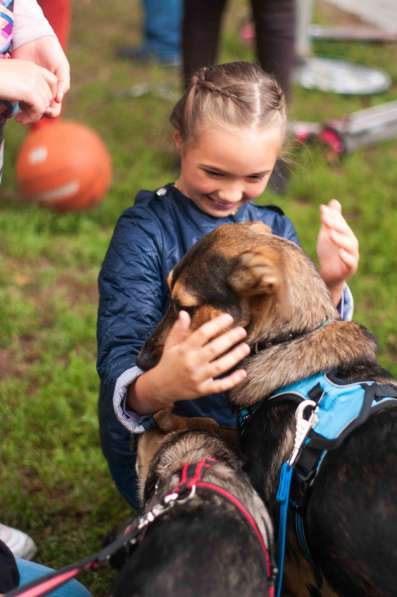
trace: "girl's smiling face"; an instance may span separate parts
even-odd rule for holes
[[[198,133],[197,138],[184,145],[179,134],[175,133],[174,138],[181,157],[181,171],[175,186],[192,201],[204,212],[215,217],[223,217],[234,214],[243,204],[253,200],[262,194],[266,187],[271,173],[280,154],[283,140],[283,129],[279,124],[262,128],[240,128],[228,126],[202,130]]]

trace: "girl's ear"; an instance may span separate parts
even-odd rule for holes
[[[175,144],[177,150],[180,151],[182,147],[183,142],[182,139],[180,132],[176,130],[176,131],[173,132],[172,137]]]

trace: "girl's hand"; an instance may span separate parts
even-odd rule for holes
[[[144,414],[158,410],[181,400],[190,400],[206,395],[227,391],[242,381],[246,376],[245,370],[239,369],[220,379],[218,377],[230,370],[251,352],[249,346],[242,341],[246,336],[246,330],[241,327],[231,328],[234,319],[228,314],[223,314],[208,322],[192,332],[190,328],[190,317],[187,312],[181,311],[177,320],[172,328],[166,341],[161,359],[157,366],[137,379],[133,392],[129,394],[128,405],[131,409]]]
[[[317,242],[317,253],[319,261],[319,268],[320,274],[329,289],[335,305],[340,301],[345,280],[357,271],[359,260],[359,242],[343,216],[341,205],[337,200],[333,199],[326,205],[321,205],[320,210],[321,226]]]
[[[5,100],[14,101],[19,101],[21,110],[16,116],[16,120],[24,125],[39,120],[49,109],[56,94],[57,86],[57,79],[55,75],[48,70],[29,61],[16,59],[0,60],[0,98]]]

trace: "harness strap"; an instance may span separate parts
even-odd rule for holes
[[[328,438],[326,425],[314,425],[303,444],[298,456],[291,468],[288,462],[284,463],[281,468],[277,500],[280,504],[279,543],[278,565],[280,572],[277,581],[277,597],[281,594],[283,580],[281,575],[284,570],[285,547],[287,530],[287,512],[290,505],[295,515],[295,526],[298,542],[303,554],[312,566],[319,592],[322,584],[322,573],[311,554],[307,540],[304,525],[304,514],[310,494],[310,490],[314,482],[323,461],[329,451],[338,447],[352,431],[366,422],[371,415],[390,407],[396,407],[397,387],[391,384],[383,384],[372,381],[357,381],[346,385],[350,387],[356,386],[363,394],[361,407],[353,419],[340,429],[337,437]],[[318,404],[324,397],[325,391],[321,383],[317,382],[311,387],[306,385],[303,391],[292,392],[289,388],[286,392],[280,391],[270,399],[278,398],[300,403],[307,396]],[[326,384],[329,377],[324,376]],[[321,414],[321,405],[317,409]]]
[[[279,485],[276,497],[276,501],[280,504],[279,529],[278,538],[278,571],[276,585],[276,597],[280,597],[282,593],[284,578],[285,555],[286,547],[287,528],[289,504],[289,499],[290,489],[293,471],[293,467],[286,461],[281,468]]]
[[[237,498],[222,488],[209,482],[199,481],[197,487],[211,490],[219,494],[233,504],[243,517],[254,532],[257,538],[263,553],[266,565],[266,571],[267,579],[273,583],[275,570],[272,565],[268,547],[265,542],[261,533],[253,517],[249,512]],[[272,584],[269,588],[269,597],[274,597],[274,588]]]
[[[216,463],[216,459],[212,457],[206,457],[200,461],[196,464],[185,464],[182,469],[181,477],[180,482],[174,490],[176,492],[180,486],[185,486],[189,489],[199,481],[203,478],[205,471],[212,467]]]
[[[204,481],[202,479],[206,471],[217,462],[215,458],[208,457],[203,459],[196,464],[185,464],[182,469],[180,482],[173,490],[177,495],[183,495],[187,492],[191,492],[194,487],[209,490],[216,493],[231,503],[239,512],[254,532],[257,538],[264,556],[266,567],[266,575],[271,584],[269,588],[269,596],[274,597],[274,588],[273,584],[274,576],[274,570],[268,548],[254,518],[241,502],[232,494],[220,486],[210,482]]]

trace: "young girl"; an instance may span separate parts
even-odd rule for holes
[[[119,490],[134,507],[138,507],[133,457],[130,446],[130,433],[138,434],[154,425],[152,414],[167,405],[174,405],[174,412],[179,415],[212,417],[223,427],[236,427],[236,417],[223,393],[245,379],[245,372],[240,369],[227,374],[250,350],[244,342],[245,329],[231,326],[231,316],[224,314],[190,334],[190,315],[182,311],[169,336],[160,363],[145,374],[135,365],[137,353],[165,312],[168,298],[167,274],[198,239],[224,223],[254,221],[261,221],[272,227],[273,233],[298,242],[292,223],[279,208],[258,206],[252,202],[263,193],[275,163],[281,152],[286,130],[285,100],[276,82],[255,65],[237,62],[201,69],[193,78],[190,86],[171,114],[175,142],[180,154],[181,170],[177,181],[153,191],[140,191],[134,206],[126,210],[117,223],[99,278],[100,296],[98,327],[98,370],[101,378],[100,413],[102,447]],[[358,268],[358,242],[342,216],[340,204],[334,200],[320,208],[321,225],[317,248],[321,273],[343,318],[351,317],[352,300],[344,281]],[[214,379],[214,370],[219,366],[225,377]]]

